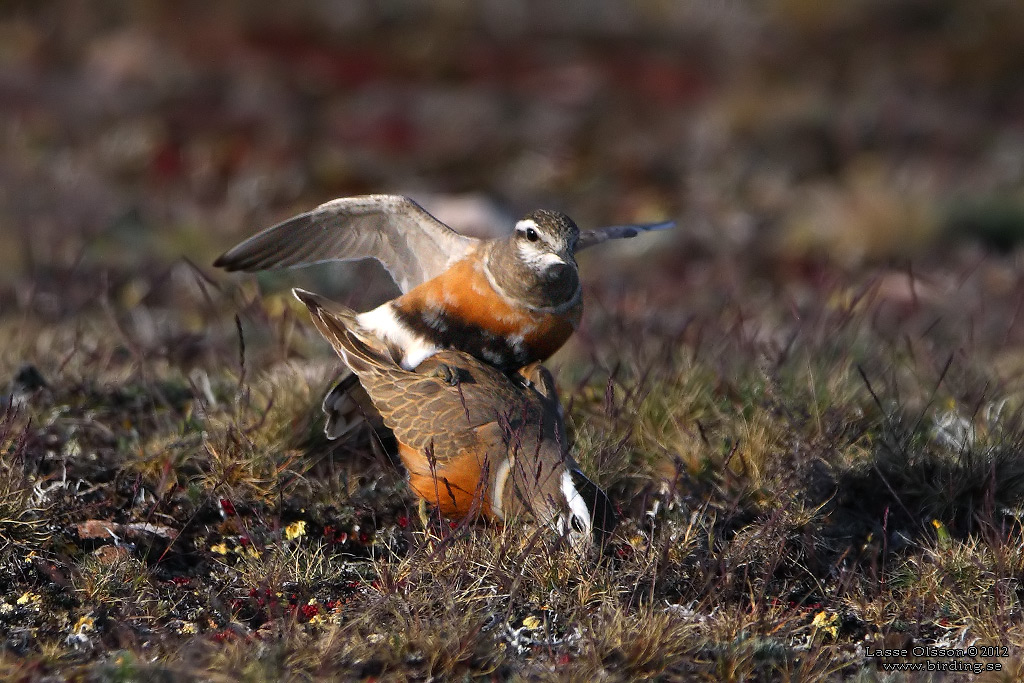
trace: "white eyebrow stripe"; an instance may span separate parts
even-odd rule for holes
[[[543,229],[532,219],[525,219],[518,221],[515,227],[516,231],[524,232],[529,228],[534,228],[538,234],[539,242],[551,248],[554,248],[554,243],[550,235]]]
[[[588,535],[592,532],[592,528],[591,515],[585,501],[576,488],[569,471],[565,470],[562,474],[561,481],[561,487],[562,491],[565,496],[571,511],[574,515],[580,517],[585,526],[585,530]]]

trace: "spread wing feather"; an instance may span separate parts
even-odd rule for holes
[[[403,293],[445,271],[451,263],[464,256],[478,240],[456,233],[409,198],[398,195],[366,195],[336,199],[267,229],[232,248],[213,263],[230,271],[255,271],[273,268],[293,267],[334,260],[376,259],[388,270]]]
[[[577,252],[603,242],[613,239],[625,239],[634,237],[644,232],[657,231],[669,229],[676,225],[672,220],[664,222],[613,226],[608,226],[589,231],[581,231],[576,248]]]

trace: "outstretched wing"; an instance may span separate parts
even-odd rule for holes
[[[643,232],[666,230],[676,226],[672,220],[667,222],[612,226],[604,227],[589,231],[581,231],[576,248],[576,252],[612,239],[619,239],[632,238]]]
[[[376,259],[389,271],[403,293],[445,271],[451,263],[463,257],[477,240],[457,233],[438,220],[409,198],[398,195],[367,195],[336,199],[276,225],[239,244],[218,258],[213,265],[232,271],[256,271],[265,269],[292,267],[334,260]]]

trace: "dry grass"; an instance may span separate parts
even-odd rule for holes
[[[322,440],[317,405],[334,367],[311,329],[296,323],[291,306],[251,291],[210,289],[206,358],[186,372],[164,356],[132,351],[143,343],[128,326],[102,337],[88,332],[127,314],[116,303],[64,324],[23,319],[18,343],[4,354],[3,373],[14,377],[0,432],[1,623],[8,635],[0,666],[8,677],[36,678],[47,673],[112,680],[238,680],[527,678],[541,680],[930,680],[915,674],[889,674],[865,656],[865,648],[1004,646],[1006,656],[968,661],[1000,664],[1011,681],[1022,653],[1020,582],[1024,567],[1024,466],[1012,326],[1000,337],[973,335],[969,352],[950,344],[976,297],[986,297],[988,314],[1002,316],[1013,303],[966,285],[928,301],[896,302],[879,284],[892,273],[855,281],[834,271],[831,283],[810,295],[799,280],[776,284],[775,302],[801,297],[799,306],[743,306],[761,295],[738,290],[728,307],[702,312],[698,300],[678,302],[698,314],[667,332],[672,312],[632,315],[625,299],[597,289],[576,356],[563,359],[561,374],[578,458],[620,505],[624,520],[603,557],[579,557],[536,529],[421,523],[397,465],[374,458],[365,442],[335,445]],[[35,363],[47,385],[14,361]],[[1013,270],[1010,262],[992,261],[982,268]],[[97,534],[83,524],[114,524]]]
[[[0,14],[0,62],[6,107],[0,142],[0,681],[627,680],[932,682],[1024,680],[1024,353],[1020,107],[1024,3],[1002,1],[749,4],[610,3],[601,11],[512,3],[507,27],[498,5],[410,2],[408,13],[371,2],[329,18],[316,3],[262,2],[161,7],[159,3],[9,3]],[[375,456],[366,438],[336,445],[323,439],[319,402],[337,362],[287,291],[292,284],[351,296],[355,306],[383,299],[381,270],[356,268],[229,277],[202,266],[241,235],[336,195],[406,189],[410,183],[442,192],[476,189],[525,209],[562,204],[583,225],[676,216],[681,230],[582,255],[587,305],[583,326],[555,360],[576,458],[621,508],[622,521],[603,556],[581,557],[534,529],[421,522],[398,465]],[[868,648],[995,648],[951,657],[869,658]],[[889,671],[885,664],[1000,665],[1001,672]]]

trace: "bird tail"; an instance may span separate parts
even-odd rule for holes
[[[293,294],[309,309],[313,323],[342,359],[357,376],[386,374],[398,368],[386,349],[375,347],[382,342],[363,330],[357,321],[355,312],[344,306],[319,295],[294,287]]]

